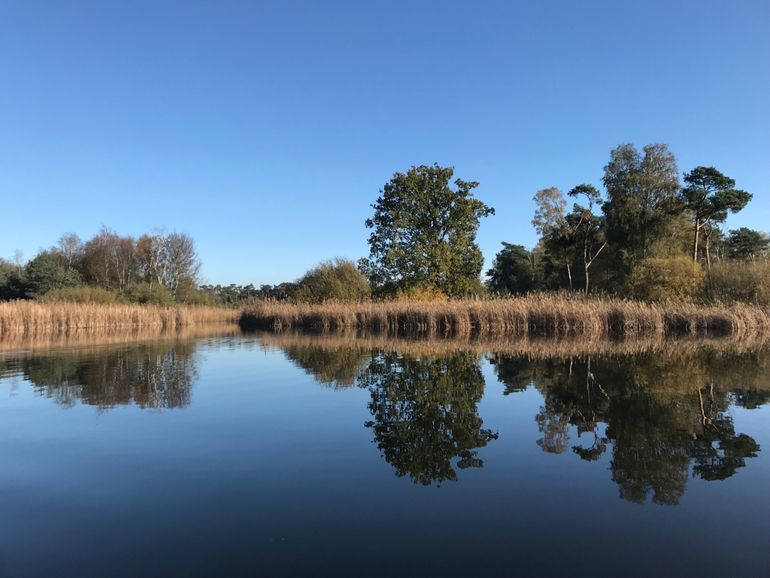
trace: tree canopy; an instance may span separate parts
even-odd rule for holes
[[[475,239],[480,219],[494,213],[494,209],[472,196],[472,191],[479,183],[455,179],[453,189],[450,184],[454,168],[435,165],[411,167],[406,173],[397,172],[385,186],[373,207],[375,211],[373,217],[366,221],[366,227],[372,230],[369,238],[370,254],[360,265],[377,293],[386,295],[419,287],[433,287],[452,297],[479,291],[483,257]]]
[[[693,223],[693,260],[698,261],[698,248],[701,229],[714,223],[720,223],[725,221],[729,212],[736,212],[742,210],[751,199],[752,195],[742,190],[735,189],[735,181],[723,174],[713,167],[705,167],[699,166],[683,176],[686,186],[681,189],[680,198],[685,208],[691,212]]]

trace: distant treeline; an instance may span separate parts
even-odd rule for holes
[[[482,280],[483,256],[475,240],[481,219],[493,215],[495,210],[472,196],[479,183],[454,179],[452,167],[418,165],[403,173],[397,172],[382,189],[365,224],[369,230],[369,255],[356,263],[342,258],[321,263],[298,280],[274,285],[200,285],[200,265],[192,239],[186,233],[158,233],[126,238],[106,229],[84,243],[73,233],[63,235],[56,247],[42,251],[27,263],[0,260],[0,299],[41,299],[88,302],[195,303],[233,307],[264,300],[302,303],[347,302],[387,299],[428,300],[467,297],[505,296],[547,291],[581,292],[652,301],[745,302],[770,306],[770,238],[766,233],[745,228],[724,231],[727,216],[745,209],[753,195],[736,187],[735,181],[713,167],[699,166],[680,176],[675,157],[665,144],[651,144],[640,150],[628,143],[612,150],[602,178],[603,191],[590,184],[578,184],[566,194],[554,187],[541,189],[533,196],[536,207],[532,222],[540,238],[533,249],[505,242]],[[576,200],[568,209],[567,196]]]
[[[74,233],[63,234],[56,246],[39,252],[35,257],[23,264],[19,257],[13,262],[0,259],[0,299],[41,299],[101,303],[130,302],[161,304],[200,302],[198,279],[200,264],[192,238],[184,233],[160,233],[146,234],[139,237],[121,236],[105,227],[98,234],[84,242]]]

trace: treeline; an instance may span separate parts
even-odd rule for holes
[[[588,183],[575,186],[566,195],[556,187],[544,188],[534,195],[536,208],[532,222],[540,238],[533,249],[505,242],[482,280],[483,255],[475,240],[481,219],[493,215],[495,210],[472,195],[479,183],[453,178],[453,168],[421,165],[393,174],[372,206],[375,213],[367,220],[369,255],[356,263],[342,258],[321,263],[298,280],[272,285],[199,285],[200,264],[192,239],[184,233],[150,234],[125,238],[105,228],[85,243],[73,234],[64,234],[56,246],[41,252],[27,263],[0,261],[0,299],[43,299],[92,302],[197,303],[235,307],[262,300],[304,303],[347,302],[388,299],[429,300],[552,291],[583,292],[653,301],[744,302],[770,306],[770,238],[766,233],[745,228],[724,231],[728,215],[745,209],[753,195],[736,187],[736,182],[713,167],[699,166],[680,176],[675,157],[665,144],[651,144],[640,150],[628,143],[612,149],[602,180],[603,191]]]
[[[770,304],[770,263],[767,258],[770,239],[765,233],[745,228],[725,232],[722,227],[729,214],[743,210],[752,198],[751,193],[735,188],[735,181],[712,167],[697,167],[685,174],[681,183],[674,156],[664,144],[646,145],[640,153],[633,145],[622,145],[612,150],[603,178],[604,194],[590,184],[577,185],[565,195],[557,188],[542,189],[535,194],[536,211],[532,222],[541,237],[533,250],[505,242],[488,273],[490,291],[502,294],[517,294],[545,290],[562,290],[606,293],[650,300],[696,300],[743,301]],[[571,210],[567,209],[567,196],[575,200]]]
[[[192,238],[186,233],[160,233],[144,234],[139,237],[121,236],[109,229],[103,227],[100,232],[85,242],[73,233],[64,234],[55,246],[40,252],[26,263],[8,261],[0,259],[0,299],[39,299],[103,303],[128,302],[162,304],[206,302],[198,287],[199,261]]]
[[[257,288],[253,285],[240,286],[233,284],[227,286],[215,285],[205,285],[201,287],[201,293],[212,302],[227,306],[240,306],[260,301],[285,301],[307,303],[322,303],[329,300],[352,302],[367,301],[371,296],[371,288],[368,280],[352,261],[340,258],[321,263],[309,271],[297,281],[280,283],[276,285],[264,284]]]

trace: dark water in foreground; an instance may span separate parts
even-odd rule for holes
[[[418,351],[286,342],[278,346],[241,336],[222,338],[55,350],[44,354],[0,355],[0,576],[266,576],[587,575],[770,576],[770,354],[691,349],[655,354],[548,359],[458,350],[429,354]]]

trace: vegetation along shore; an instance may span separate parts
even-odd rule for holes
[[[539,237],[533,248],[505,242],[483,275],[484,257],[475,239],[482,220],[496,215],[494,209],[473,196],[478,182],[454,178],[454,168],[422,164],[397,173],[383,186],[364,225],[369,231],[369,255],[356,261],[339,258],[320,263],[298,279],[273,285],[221,286],[201,283],[201,264],[192,238],[185,233],[155,231],[135,237],[120,235],[105,227],[85,243],[74,233],[63,234],[57,245],[41,251],[25,264],[18,254],[11,260],[0,259],[0,336],[39,335],[155,327],[163,330],[213,321],[238,321],[244,329],[334,331],[354,329],[391,335],[450,336],[516,336],[529,335],[606,337],[695,335],[740,337],[770,333],[770,237],[764,232],[741,228],[724,231],[728,215],[742,211],[754,197],[714,167],[700,165],[681,175],[674,156],[665,144],[623,145],[611,149],[600,189],[584,182],[565,193],[553,186],[534,193],[532,224]]]
[[[583,336],[590,338],[645,336],[718,336],[750,337],[770,333],[770,312],[765,308],[749,305],[711,306],[677,303],[658,304],[609,298],[584,297],[575,295],[534,294],[528,296],[487,300],[417,301],[305,304],[274,302],[263,302],[243,310],[239,322],[242,328],[248,330],[301,330],[327,332],[355,329],[392,336],[403,335],[468,337],[535,336]]]

